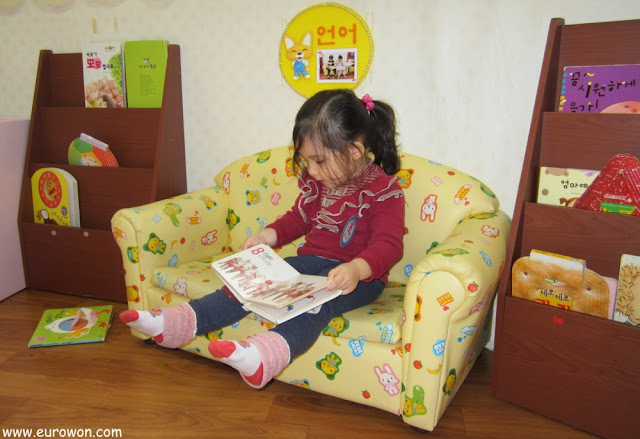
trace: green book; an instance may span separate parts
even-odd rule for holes
[[[163,94],[168,54],[168,42],[164,40],[142,40],[138,41],[128,41],[124,43],[125,75],[128,108],[158,108],[162,107]]]
[[[111,305],[99,306],[76,308],[48,309],[44,313],[27,347],[36,347],[99,342],[104,342],[111,323],[112,309]]]

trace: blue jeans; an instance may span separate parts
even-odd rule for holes
[[[289,345],[292,360],[309,349],[318,338],[323,330],[333,318],[341,314],[373,302],[379,297],[384,288],[384,283],[380,280],[375,280],[371,282],[359,282],[355,290],[347,295],[342,295],[322,305],[318,313],[304,313],[271,329],[283,337]],[[219,289],[213,293],[196,300],[189,302],[196,315],[197,321],[196,335],[206,334],[237,322],[249,314],[237,300],[230,298]],[[302,274],[327,275],[330,270],[343,263],[338,261],[309,255],[286,257],[286,261]]]

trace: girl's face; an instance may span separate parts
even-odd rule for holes
[[[363,158],[364,147],[360,148],[360,146],[354,145],[350,145],[350,153],[345,158],[345,160],[351,159],[350,163],[344,163],[341,156],[333,153],[327,148],[318,148],[305,141],[302,145],[299,151],[300,156],[306,161],[306,170],[312,178],[320,182],[329,189],[334,189],[343,185],[353,176],[358,174],[362,170],[359,164],[359,159]]]

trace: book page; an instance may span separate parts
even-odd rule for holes
[[[246,305],[247,309],[276,324],[282,323],[305,312],[314,312],[316,308],[341,294],[341,290],[330,291],[323,288],[308,296],[297,301],[286,307],[280,308],[274,308],[251,303]]]
[[[268,246],[264,245],[259,245],[237,253],[213,263],[211,266],[242,303],[251,302],[258,303],[277,308],[282,308],[326,286],[326,277],[299,274],[294,268],[287,263]]]
[[[304,298],[317,291],[325,287],[328,282],[326,277],[322,276],[304,275],[301,274],[295,278],[287,281],[269,283],[260,287],[254,294],[252,294],[249,301],[258,304],[274,308],[284,308],[297,301]]]

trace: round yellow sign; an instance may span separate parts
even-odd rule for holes
[[[355,89],[363,80],[369,71],[373,57],[374,48],[372,35],[366,22],[361,16],[348,7],[334,3],[323,3],[304,9],[289,23],[280,42],[280,67],[283,77],[294,90],[304,96],[309,97],[321,90],[340,88]]]

